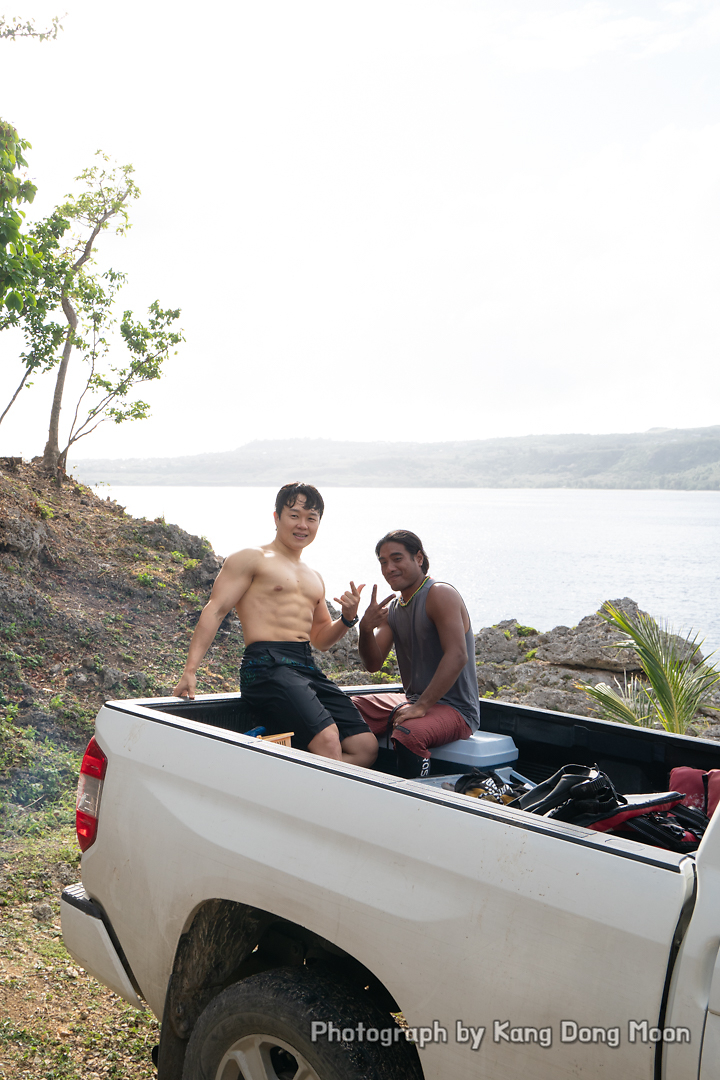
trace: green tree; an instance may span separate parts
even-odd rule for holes
[[[140,192],[132,177],[133,165],[112,166],[107,156],[97,152],[103,163],[85,170],[75,179],[84,184],[85,189],[77,196],[68,195],[66,202],[56,211],[70,224],[70,241],[54,256],[45,286],[59,304],[66,321],[66,326],[51,410],[48,438],[43,457],[45,469],[55,475],[60,465],[59,425],[67,371],[74,348],[80,348],[93,364],[96,351],[95,346],[102,321],[102,314],[109,312],[102,284],[85,266],[93,263],[93,252],[97,237],[115,219],[115,234],[124,236],[129,228],[128,201],[139,197]],[[86,338],[89,330],[92,334],[92,344]]]
[[[36,193],[36,186],[26,179],[21,179],[16,171],[28,165],[22,153],[31,146],[26,140],[22,139],[11,124],[0,120],[0,304],[10,311],[22,311],[24,307],[35,303],[35,284],[34,277],[40,267],[39,257],[31,240],[21,232],[25,214],[19,207],[24,203],[32,203]]]
[[[13,327],[23,330],[27,347],[20,355],[23,366],[23,372],[18,385],[0,416],[0,424],[24,387],[33,385],[28,379],[34,372],[46,372],[57,363],[57,351],[64,338],[64,328],[53,321],[53,309],[59,305],[59,291],[55,282],[53,256],[59,247],[60,241],[70,223],[56,213],[34,227],[30,232],[28,239],[33,255],[33,260],[27,274],[26,294],[28,302],[19,309],[13,307],[0,309],[0,331]]]
[[[683,734],[697,713],[720,681],[720,672],[703,659],[701,652],[702,641],[689,634],[684,640],[643,612],[634,617],[607,602],[599,612],[604,620],[627,636],[625,640],[618,642],[616,648],[634,648],[648,684],[633,676],[623,687],[616,690],[603,682],[597,685],[583,684],[584,690],[599,704],[603,718],[643,726],[654,726],[657,722],[669,732]]]
[[[176,309],[162,309],[157,301],[150,305],[147,321],[137,320],[131,311],[125,311],[119,323],[119,336],[124,348],[123,360],[116,360],[119,344],[113,337],[118,322],[114,314],[118,294],[126,276],[111,269],[103,273],[95,268],[94,251],[100,234],[112,225],[116,234],[124,237],[130,226],[128,204],[140,196],[131,165],[116,165],[98,151],[99,162],[76,177],[82,186],[79,194],[69,195],[64,203],[32,229],[31,235],[39,261],[32,274],[35,304],[0,317],[0,327],[13,325],[22,329],[26,347],[21,356],[25,368],[22,380],[0,421],[32,373],[58,367],[43,462],[49,475],[63,476],[70,448],[104,421],[120,422],[147,417],[150,406],[130,394],[137,385],[161,378],[163,362],[183,339],[182,331],[174,326],[181,313]],[[88,368],[65,443],[60,446],[60,421],[68,369],[73,354],[79,352]]]
[[[69,449],[81,438],[91,433],[101,423],[110,419],[116,423],[146,417],[150,408],[146,402],[128,399],[133,387],[162,377],[162,363],[183,338],[180,329],[170,329],[180,315],[179,309],[161,309],[157,301],[150,305],[148,323],[136,321],[131,311],[125,311],[120,324],[120,334],[130,358],[120,366],[111,359],[115,352],[111,337],[116,322],[113,313],[118,292],[126,276],[111,269],[104,274],[94,271],[93,253],[99,234],[113,224],[116,235],[124,236],[130,227],[128,203],[141,195],[134,181],[132,165],[113,165],[107,156],[99,152],[100,163],[84,171],[78,178],[84,189],[57,208],[55,219],[69,222],[69,239],[50,259],[52,266],[45,285],[58,301],[65,320],[63,347],[59,360],[47,441],[43,457],[44,468],[54,476],[64,475]],[[67,442],[62,450],[59,443],[59,425],[67,372],[73,350],[80,350],[89,372],[74,412]],[[80,411],[89,402],[85,416]]]
[[[112,307],[116,292],[125,280],[125,276],[109,270],[104,276],[105,285],[97,283],[88,299],[87,318],[91,328],[84,358],[89,366],[89,372],[82,392],[76,405],[67,441],[59,456],[57,469],[65,473],[69,449],[81,438],[92,433],[102,422],[111,421],[115,423],[146,418],[149,412],[149,404],[139,399],[128,400],[131,390],[140,384],[161,378],[163,363],[172,348],[183,340],[182,331],[171,328],[181,314],[179,309],[162,309],[157,301],[150,304],[147,322],[135,321],[132,311],[126,310],[120,323],[120,334],[130,355],[124,367],[116,367],[109,359],[112,348],[105,335],[116,321],[112,316]],[[83,407],[89,394],[91,403]]]
[[[33,307],[36,302],[36,276],[41,267],[41,260],[31,238],[23,234],[21,229],[25,215],[19,208],[22,203],[33,203],[37,187],[29,181],[16,175],[16,170],[28,167],[23,152],[31,147],[30,143],[19,136],[15,128],[7,122],[0,120],[0,310],[19,313],[28,306]],[[56,38],[61,26],[60,17],[54,17],[50,27],[44,30],[37,30],[33,19],[24,21],[17,17],[10,20],[0,14],[0,39],[15,40],[21,37],[36,38],[41,41]],[[24,378],[19,391],[27,378],[28,371]],[[0,329],[8,325],[0,323]]]

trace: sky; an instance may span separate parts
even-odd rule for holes
[[[123,240],[103,232],[96,261],[130,276],[119,304],[141,313],[152,300],[181,309],[186,340],[161,381],[142,391],[153,412],[148,421],[104,426],[75,448],[76,458],[172,455],[229,450],[255,439],[306,437],[439,441],[541,433],[637,431],[718,424],[720,248],[720,4],[713,2],[522,0],[237,0],[232,4],[125,0],[121,6],[86,0],[16,2],[5,15],[33,15],[38,25],[67,10],[57,41],[0,41],[0,115],[32,143],[28,172],[40,190],[27,220],[49,213],[99,148],[134,167],[143,196],[132,208],[133,228]],[[43,452],[54,377],[45,376],[25,391],[0,427],[0,455]],[[20,378],[19,342],[8,333],[0,336],[0,413]],[[67,420],[83,366],[76,356],[62,416]]]

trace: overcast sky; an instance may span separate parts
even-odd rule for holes
[[[446,440],[550,432],[601,432],[718,424],[720,251],[719,3],[715,2],[520,0],[236,0],[234,4],[36,0],[2,10],[43,20],[68,10],[57,42],[0,42],[0,115],[31,141],[30,173],[40,190],[30,216],[48,213],[98,147],[134,166],[142,192],[127,239],[102,236],[97,262],[129,272],[123,307],[180,306],[187,340],[162,381],[146,391],[153,419],[104,429],[77,446],[76,457],[164,455],[231,449],[253,439],[283,437]],[[50,378],[27,391],[0,428],[0,453],[40,454],[46,437]],[[0,338],[0,412],[20,377],[16,341]]]

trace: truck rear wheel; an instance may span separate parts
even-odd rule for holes
[[[233,985],[214,998],[199,1017],[188,1044],[182,1080],[423,1080],[415,1046],[407,1042],[390,1015],[380,1011],[362,990],[301,966],[264,972]]]

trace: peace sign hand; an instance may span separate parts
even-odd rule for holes
[[[366,585],[362,584],[356,587],[353,581],[350,581],[350,590],[344,592],[340,598],[334,596],[334,600],[340,604],[343,616],[349,623],[356,617],[360,599],[360,594]]]
[[[372,591],[370,602],[363,616],[361,624],[362,628],[368,630],[374,630],[386,624],[388,616],[387,604],[396,597],[394,592],[380,602],[377,601],[377,585],[374,585]]]

